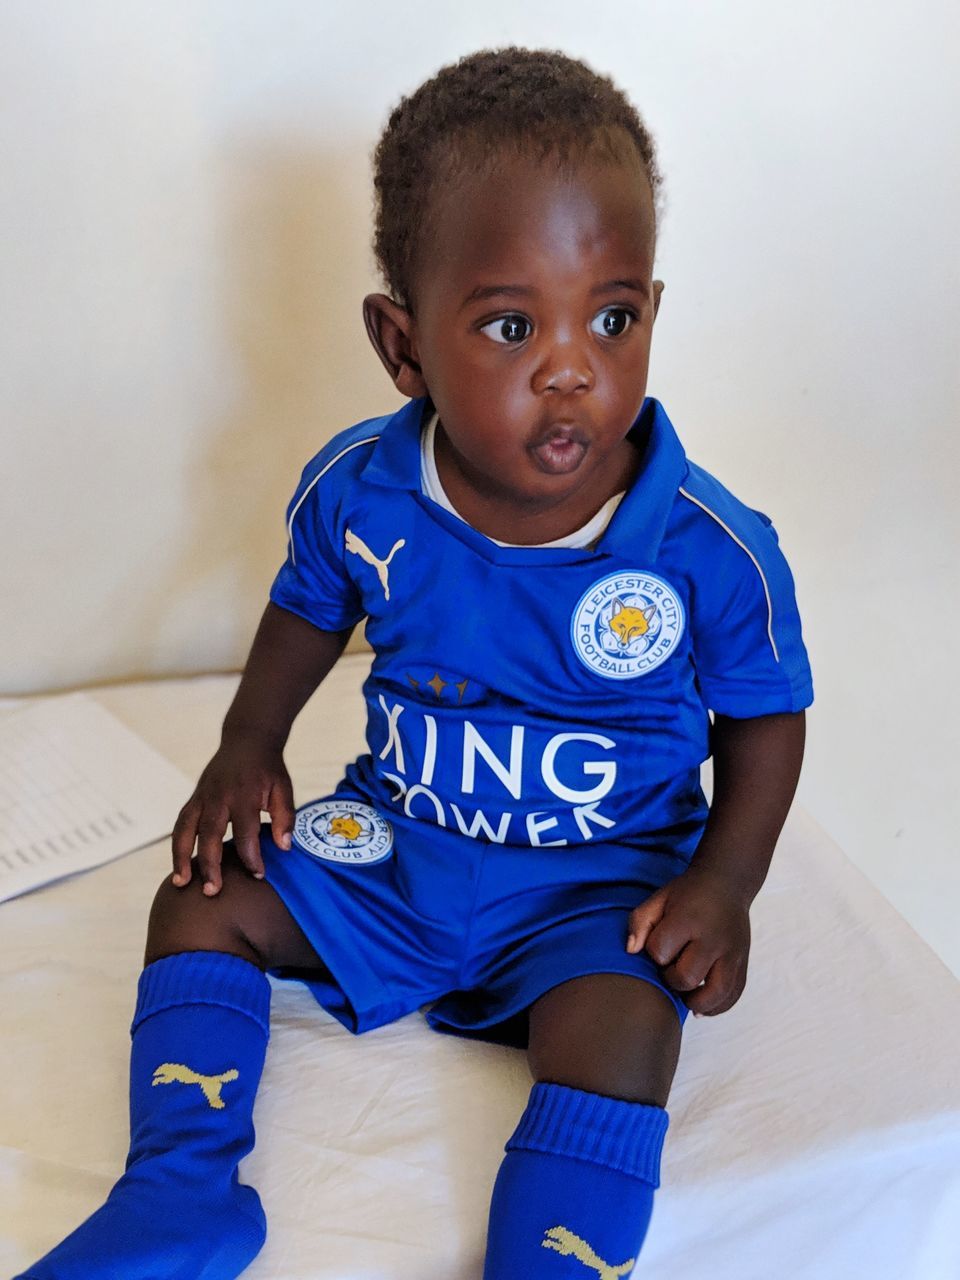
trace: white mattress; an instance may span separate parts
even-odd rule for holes
[[[635,1275],[661,1280],[958,1280],[960,1269],[960,991],[946,968],[805,813],[793,813],[753,914],[754,938],[748,989],[725,1016],[687,1020],[654,1218]],[[273,1034],[255,1117],[260,1141],[242,1173],[261,1193],[271,1225],[267,1245],[245,1275],[252,1280],[480,1280],[488,1197],[505,1142],[523,1108],[530,1082],[522,1052],[438,1035],[417,1014],[359,1038],[352,1037],[295,982],[274,985]],[[163,844],[0,906],[0,988],[4,1033],[0,1103],[0,1275],[11,1275],[46,1250],[100,1203],[122,1167],[126,1149],[127,1038],[149,902],[170,863]],[[207,677],[98,690],[96,698],[194,777],[212,752],[235,678]],[[332,788],[345,760],[362,748],[360,685],[368,659],[345,657],[298,722],[287,755],[300,803]]]

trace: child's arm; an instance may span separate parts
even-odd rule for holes
[[[216,894],[221,886],[221,849],[228,822],[232,824],[239,858],[253,875],[261,878],[264,870],[259,847],[260,810],[270,812],[273,838],[281,847],[289,848],[294,815],[292,785],[281,755],[295,717],[341,655],[353,628],[337,632],[322,631],[292,612],[270,603],[263,614],[239,688],[224,721],[220,747],[201,775],[195,791],[178,816],[173,835],[174,884],[181,888],[191,880],[191,856],[196,841],[199,867],[206,895]]]
[[[794,795],[802,761],[805,732],[804,712],[739,720],[717,715],[713,728],[714,794],[703,836],[687,870],[654,893],[631,913],[627,950],[635,954],[644,948],[665,971],[663,977],[678,992],[695,992],[684,1001],[695,1014],[725,1013],[739,998],[745,984],[750,939],[749,908],[764,881],[776,843]]]

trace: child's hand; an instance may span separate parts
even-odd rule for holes
[[[262,810],[270,813],[273,840],[280,848],[289,849],[295,812],[292,787],[280,750],[247,737],[225,741],[204,770],[194,792],[178,815],[172,838],[174,873],[171,882],[181,888],[191,881],[191,858],[196,841],[198,866],[203,880],[203,892],[210,897],[218,893],[222,884],[221,870],[222,844],[228,823],[232,824],[238,857],[254,877],[263,879],[264,867],[258,843]]]
[[[667,883],[631,912],[626,951],[636,954],[646,947],[647,953],[661,967],[666,984],[679,993],[690,1010],[697,1014],[715,1015],[729,1010],[739,998],[745,986],[750,937],[748,904],[731,881],[718,872],[691,866],[677,878]]]

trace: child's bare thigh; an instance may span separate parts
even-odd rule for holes
[[[531,1008],[528,1059],[535,1079],[650,1105],[665,1106],[678,1061],[682,1033],[677,1014],[666,995],[649,982],[623,974],[597,973],[569,980],[546,992]]]
[[[192,880],[180,889],[167,877],[159,887],[150,913],[145,958],[146,964],[169,955],[196,950],[215,950],[237,955],[265,969],[285,966],[322,971],[326,967],[275,890],[266,881],[255,879],[240,862],[231,844],[225,845],[222,864],[223,886],[218,894],[209,898],[202,893],[202,880],[194,858]]]

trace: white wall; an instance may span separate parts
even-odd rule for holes
[[[650,391],[664,401],[693,456],[774,517],[796,572],[818,691],[802,798],[946,959],[960,971],[953,920],[958,902],[957,699],[950,660],[957,645],[957,455],[960,179],[955,61],[960,25],[953,0],[905,3],[613,0],[588,14],[579,0],[488,0],[480,6],[315,3],[310,0],[92,0],[52,3],[6,0],[0,9],[2,343],[0,385],[4,501],[0,510],[3,693],[132,676],[236,667],[241,662],[282,549],[282,510],[302,463],[333,430],[398,403],[362,331],[360,299],[377,284],[370,249],[369,156],[390,107],[442,64],[476,48],[511,43],[561,48],[612,74],[639,105],[659,140],[668,189],[659,268],[667,286],[655,336]]]

